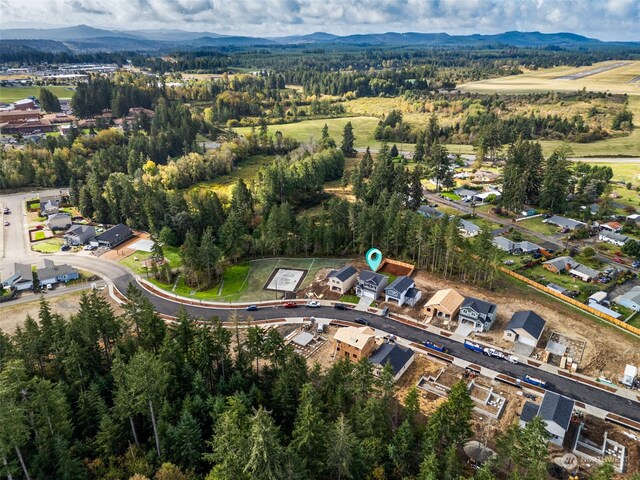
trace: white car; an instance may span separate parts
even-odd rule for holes
[[[85,245],[83,248],[83,250],[88,251],[92,251],[96,249],[96,247],[92,245]]]
[[[316,308],[320,307],[320,303],[317,301],[311,301],[306,303],[306,307],[312,308]]]
[[[10,222],[9,221],[5,221],[4,224],[4,226],[9,226],[10,224]]]
[[[507,358],[508,361],[513,364],[518,364],[519,362],[518,358],[512,355],[509,355]]]

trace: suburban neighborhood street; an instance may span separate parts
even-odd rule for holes
[[[446,346],[450,354],[456,357],[513,377],[521,379],[527,373],[547,381],[549,389],[590,405],[640,422],[640,403],[551,373],[522,364],[513,364],[473,352],[463,347],[461,343],[379,315],[351,310],[340,310],[327,306],[313,309],[302,306],[294,309],[263,307],[251,313],[250,317],[257,321],[284,318],[314,317],[353,322],[357,317],[363,317],[375,328],[416,343],[422,343],[426,340],[435,341]],[[33,192],[3,196],[0,201],[11,209],[12,226],[4,228],[4,255],[0,260],[0,277],[5,278],[10,273],[15,262],[32,263],[42,262],[46,257],[60,263],[67,263],[77,268],[83,269],[101,277],[124,294],[131,283],[135,285],[151,302],[159,313],[175,317],[182,307],[193,317],[209,318],[215,315],[225,322],[234,311],[243,317],[247,316],[244,308],[214,308],[184,304],[157,296],[138,284],[135,274],[120,264],[89,255],[62,252],[46,255],[30,252],[27,242],[26,216],[24,212],[24,200],[33,196]]]

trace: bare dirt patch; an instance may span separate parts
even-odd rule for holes
[[[28,315],[37,320],[38,318],[40,295],[32,295],[33,301],[12,305],[7,304],[0,308],[0,329],[6,333],[13,334],[18,326],[23,324]],[[72,315],[78,313],[78,304],[81,294],[88,291],[77,291],[57,296],[52,296],[47,298],[53,313],[59,314],[67,319]],[[117,314],[121,314],[123,309],[103,290],[100,294],[106,299]]]

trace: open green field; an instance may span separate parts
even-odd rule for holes
[[[271,163],[274,157],[267,155],[254,155],[238,163],[236,168],[230,174],[217,177],[215,181],[209,182],[203,182],[198,184],[193,188],[200,189],[209,189],[214,190],[224,204],[231,199],[231,189],[238,179],[243,178],[247,184],[253,181],[256,175],[261,168]]]
[[[551,235],[558,234],[559,230],[557,226],[545,223],[542,222],[543,218],[541,217],[537,217],[529,219],[518,222],[518,225],[535,232],[541,233],[545,235]]]
[[[330,136],[335,140],[338,145],[341,143],[343,129],[347,122],[351,121],[354,131],[356,148],[369,146],[372,148],[378,148],[380,142],[374,139],[374,131],[378,122],[378,118],[367,116],[358,116],[356,117],[351,117],[320,119],[302,121],[294,123],[278,125],[269,125],[269,132],[272,134],[279,130],[285,135],[296,139],[302,142],[308,141],[312,139],[320,140],[322,128],[326,124],[328,125]],[[242,127],[235,129],[239,134],[245,135],[251,132],[251,127]]]
[[[309,286],[320,269],[328,268],[337,269],[344,265],[348,260],[333,259],[283,258],[269,258],[249,261],[226,268],[223,274],[223,284],[221,293],[219,284],[206,291],[194,292],[194,289],[185,285],[181,277],[176,285],[176,289],[172,290],[173,285],[165,285],[150,278],[149,280],[159,287],[178,295],[203,300],[226,302],[242,302],[276,300],[276,292],[263,289],[275,268],[289,268],[304,269],[309,270],[299,288],[301,290]],[[278,296],[282,295],[281,291]]]
[[[2,102],[9,103],[31,96],[38,98],[41,87],[37,86],[32,86],[30,87],[0,87],[0,101]],[[62,86],[47,86],[46,88],[60,98],[67,99],[72,97],[74,91],[74,87]]]

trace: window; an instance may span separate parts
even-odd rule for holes
[[[355,353],[353,353],[353,358],[357,358],[357,354]]]

